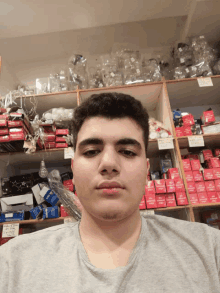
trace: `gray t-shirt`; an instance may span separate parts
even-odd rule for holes
[[[149,215],[145,218],[141,216],[142,222],[141,233],[126,266],[113,269],[100,269],[91,264],[81,241],[79,231],[79,222],[59,225],[29,234],[18,236],[0,247],[0,293],[99,293],[142,293],[146,292],[153,293],[167,292],[172,293],[220,293],[220,231],[201,223],[195,223],[157,215]]]

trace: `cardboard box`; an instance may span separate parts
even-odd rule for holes
[[[217,192],[207,192],[208,199],[209,203],[215,203],[219,202],[219,198],[217,194],[215,193]]]
[[[175,181],[176,192],[180,192],[184,191],[185,193],[185,189],[184,184],[182,179],[179,179]]]
[[[205,181],[205,187],[207,192],[215,192],[216,191],[214,181]]]
[[[184,128],[182,127],[177,127],[175,128],[176,136],[177,137],[183,137],[184,135]]]
[[[217,158],[218,157],[220,156],[220,149],[216,149],[214,150],[214,154]]]
[[[0,216],[0,222],[5,222],[20,221],[24,220],[24,211],[16,213],[4,213],[6,214],[1,213]]]
[[[193,172],[191,171],[184,171],[186,180],[188,182],[194,182]]]
[[[208,149],[206,150],[202,150],[202,151],[204,158],[205,161],[208,160],[208,159],[213,157],[212,151]]]
[[[190,193],[196,193],[197,191],[196,192],[196,187],[194,182],[187,182],[187,186],[189,194]]]
[[[190,159],[184,159],[182,160],[183,166],[184,171],[191,171],[192,169],[191,168]]]
[[[63,217],[68,217],[69,215],[65,210],[62,204],[60,207],[60,216]]]
[[[206,190],[205,183],[203,182],[197,182],[195,183],[196,191],[195,192],[200,193],[205,192],[206,192]],[[195,193],[193,192],[191,192],[191,193]]]
[[[165,195],[166,205],[167,207],[171,207],[176,206],[176,201],[175,194],[173,193],[169,194],[167,194]]]
[[[220,168],[213,168],[212,171],[213,169],[213,173],[214,179],[220,179]]]
[[[0,120],[8,120],[9,118],[9,114],[7,113],[3,114],[0,115]]]
[[[44,146],[46,149],[51,149],[56,148],[56,143],[54,142],[46,142],[45,141]]]
[[[44,141],[47,142],[55,142],[55,138],[56,138],[55,134],[49,134],[45,133],[44,136]]]
[[[45,199],[40,195],[41,189],[40,184],[37,184],[31,188],[33,193],[38,205],[39,205],[45,201]]]
[[[31,217],[34,219],[38,219],[40,214],[41,214],[41,211],[43,211],[43,205],[40,205],[30,210]]]
[[[44,208],[43,211],[43,218],[41,219],[52,218],[58,218],[59,216],[59,211],[58,206],[54,206],[52,207]]]
[[[56,148],[68,148],[68,144],[66,143],[56,143]]]
[[[155,193],[150,193],[149,190],[146,194],[145,192],[145,198],[146,202],[148,200],[155,200]]]
[[[191,160],[190,163],[193,171],[200,170],[201,166],[200,161],[198,160]]]
[[[157,208],[167,207],[166,206],[166,201],[165,194],[159,194],[161,195],[156,194],[156,198]]]
[[[153,209],[157,208],[157,206],[156,197],[154,200],[150,200],[146,199],[146,203],[147,209]]]
[[[198,171],[192,171],[193,173],[193,177],[195,182],[198,182],[203,181],[203,177],[202,172]]]
[[[4,198],[1,198],[1,202],[2,212],[9,212],[26,211],[31,211],[29,210],[33,208],[33,196],[34,195],[31,193],[26,194],[17,196],[13,196]]]
[[[56,129],[56,135],[68,135],[69,134],[69,130],[67,129]]]
[[[56,136],[56,142],[62,142],[66,143],[66,138],[68,137],[64,136],[66,137],[60,136]]]
[[[26,134],[24,132],[20,132],[16,133],[17,132],[14,133],[10,133],[9,136],[10,141],[25,140],[26,140]]]
[[[193,115],[191,114],[187,114],[189,115],[182,116],[183,125],[186,126],[191,126],[195,124]]]
[[[8,123],[8,121],[6,120],[0,120],[0,127],[7,127]]]
[[[146,187],[147,187],[148,192],[152,193],[156,193],[154,182],[153,179],[152,181],[148,181],[148,185],[146,186],[145,185],[145,190],[146,192]]]
[[[197,193],[193,193],[195,194],[189,194],[190,198],[191,204],[195,205],[199,204],[199,201]]]
[[[5,135],[9,133],[8,128],[0,128],[0,135]]]
[[[210,168],[220,168],[220,161],[218,157],[212,157],[214,158],[209,158],[207,161],[209,169]]]
[[[0,107],[0,114],[6,113],[8,111],[4,108]]]
[[[10,140],[9,135],[3,135],[5,136],[0,136],[0,143],[3,142],[9,142]]]
[[[215,186],[216,191],[220,191],[220,179],[216,179],[218,180],[214,180]]]
[[[184,126],[183,128],[184,136],[189,136],[194,135],[192,133],[191,126]]]
[[[165,180],[163,179],[159,179],[161,180],[156,180],[154,181],[156,192],[156,193],[160,193],[158,194],[162,193],[162,194],[166,193],[166,192]]]
[[[172,179],[166,179],[165,181],[167,193],[174,193],[176,190],[175,185],[175,181]]]
[[[141,201],[139,205],[139,209],[144,210],[142,209],[146,209],[145,196],[143,196]]]
[[[58,203],[59,199],[57,195],[50,189],[47,187],[43,187],[43,188],[40,192],[40,196],[42,197],[49,203],[53,206],[54,206]]]
[[[213,169],[204,169],[203,172],[204,179],[205,181],[208,180],[213,180],[214,178]]]
[[[175,179],[173,180],[177,179],[181,179],[179,173],[178,168],[172,168],[168,170],[167,175],[168,175],[168,179]]]
[[[200,192],[202,193],[198,193],[198,197],[199,201],[200,204],[204,204],[209,203],[208,196],[206,192]]]
[[[176,192],[176,196],[177,204],[178,206],[183,205],[188,205],[188,201],[186,195],[186,193],[184,192]]]
[[[201,118],[204,125],[208,125],[208,124],[216,122],[215,121],[215,116],[213,110],[208,110],[210,111],[204,111],[202,116]]]

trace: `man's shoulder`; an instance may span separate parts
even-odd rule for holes
[[[39,246],[43,247],[44,245],[45,249],[50,246],[57,245],[59,242],[64,241],[68,241],[68,239],[74,237],[74,230],[77,226],[78,222],[73,222],[75,223],[62,224],[54,226],[33,232],[32,233],[24,234],[18,236],[8,241],[4,246],[10,246],[11,249],[22,250],[39,247]]]

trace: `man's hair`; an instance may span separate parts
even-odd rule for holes
[[[77,136],[84,122],[87,118],[98,117],[103,117],[109,119],[127,118],[131,118],[142,128],[143,132],[143,138],[145,146],[145,152],[147,157],[147,152],[149,133],[149,116],[147,110],[143,106],[140,101],[129,95],[120,93],[114,92],[110,93],[93,94],[79,106],[75,109],[73,121],[73,144],[74,150],[76,150]]]

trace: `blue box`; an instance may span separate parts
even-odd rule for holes
[[[59,211],[58,206],[55,206],[53,207],[44,208],[43,211],[43,219],[52,218],[58,218],[59,216]]]
[[[37,219],[38,217],[38,216],[43,209],[43,205],[40,205],[30,210],[31,215],[33,219]]]
[[[11,213],[1,214],[0,217],[0,222],[7,222],[16,221],[20,221],[24,220],[24,211],[17,213]]]
[[[59,200],[59,199],[55,193],[51,190],[49,189],[44,196],[44,199],[53,206],[55,206]]]

